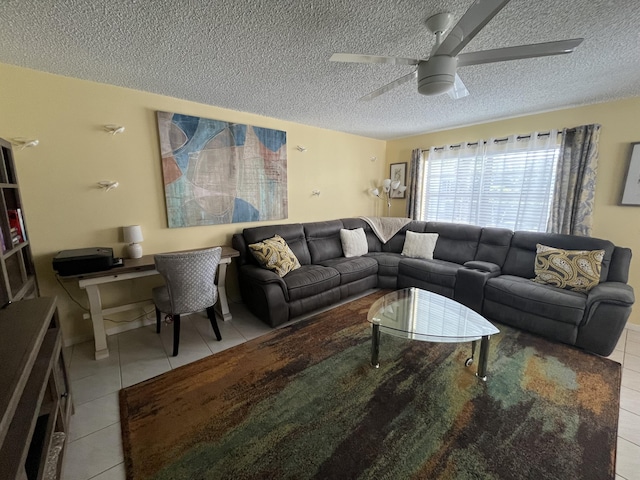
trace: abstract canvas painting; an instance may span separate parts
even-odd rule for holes
[[[169,228],[284,219],[288,216],[286,132],[282,131],[168,112],[157,113],[168,221]]]
[[[631,156],[626,177],[621,204],[624,205],[640,205],[640,143],[635,143],[631,145]]]

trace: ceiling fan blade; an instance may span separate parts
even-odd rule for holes
[[[458,66],[466,66],[520,59],[565,54],[571,53],[584,40],[581,38],[567,40],[550,42],[489,50],[460,54],[458,57]]]
[[[517,47],[496,48],[495,50],[483,50],[479,52],[461,53],[458,57],[458,66],[463,67],[470,65],[480,65],[484,63],[505,62],[509,60],[517,60],[524,58],[546,57],[552,55],[562,55],[566,53],[571,53],[576,47],[582,43],[583,38],[576,38],[569,40],[561,40],[557,42],[536,43],[529,45],[521,45]]]
[[[439,55],[456,56],[495,15],[510,1],[508,0],[476,0],[460,19],[436,50],[433,55]]]
[[[382,56],[365,55],[341,53],[335,53],[330,57],[330,61],[341,62],[359,63],[378,64],[409,65],[417,65],[423,60],[407,58]]]
[[[407,82],[417,78],[417,70],[401,77],[378,89],[360,98],[359,101],[368,101],[381,95]]]
[[[456,74],[454,80],[453,87],[447,92],[450,97],[455,100],[468,96],[469,92],[466,87],[457,73]]]

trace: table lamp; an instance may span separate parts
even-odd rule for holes
[[[123,226],[123,232],[124,242],[128,243],[127,252],[129,258],[142,258],[142,246],[138,243],[143,241],[143,237],[140,225],[131,225],[129,226]]]

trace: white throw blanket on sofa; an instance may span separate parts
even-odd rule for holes
[[[369,224],[376,235],[383,243],[387,243],[394,235],[406,225],[411,222],[411,219],[398,217],[366,217],[362,216],[361,218]]]

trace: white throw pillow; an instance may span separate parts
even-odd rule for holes
[[[438,237],[438,233],[420,233],[409,231],[407,231],[403,248],[402,255],[407,257],[429,259],[433,259],[433,255]]]
[[[343,252],[345,257],[351,257],[360,256],[368,253],[368,245],[365,232],[363,228],[358,228],[353,230],[341,229],[340,234]]]

